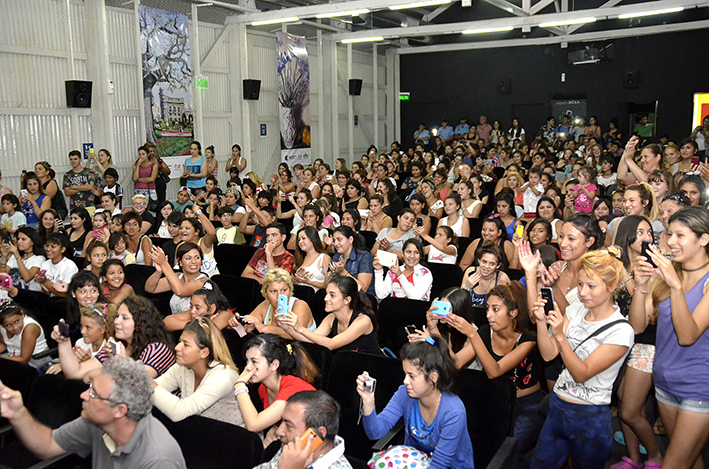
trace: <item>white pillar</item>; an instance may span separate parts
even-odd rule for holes
[[[332,142],[332,164],[339,156],[339,122],[338,69],[338,60],[337,43],[331,40],[330,45],[331,51],[330,55],[331,89],[331,106],[332,130],[331,134]]]
[[[317,42],[318,64],[317,68],[318,84],[318,124],[317,128],[318,148],[318,158],[324,158],[324,147],[325,143],[324,139],[325,131],[325,116],[324,112],[325,90],[325,78],[323,72],[323,63],[324,59],[323,54],[323,46],[322,29],[317,29]]]
[[[203,110],[202,93],[204,92],[196,87],[197,78],[201,76],[201,63],[200,40],[198,17],[198,5],[193,3],[191,6],[191,16],[192,30],[190,31],[191,49],[191,60],[193,72],[193,85],[194,109],[193,113],[194,123],[194,136],[195,140],[200,140],[204,141],[205,138],[203,130]]]
[[[353,101],[353,97],[349,92],[349,80],[353,78],[352,75],[352,44],[347,44],[347,86],[344,88],[348,91],[347,95],[348,99],[348,153],[349,163],[353,162],[354,150],[354,120]]]
[[[378,98],[378,62],[377,45],[374,41],[372,50],[373,62],[373,135],[373,143],[378,149],[379,129],[379,121]]]

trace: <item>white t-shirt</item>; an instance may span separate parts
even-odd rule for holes
[[[78,267],[73,261],[68,258],[64,257],[58,264],[54,264],[51,260],[47,260],[42,263],[39,270],[46,270],[45,277],[51,281],[54,282],[62,281],[69,284],[76,273],[78,273]]]
[[[31,290],[34,291],[42,291],[41,285],[37,281],[33,279],[28,282],[25,282],[18,270],[19,282],[18,288]],[[38,255],[34,255],[27,259],[23,260],[23,263],[28,270],[32,269],[34,267],[40,267],[46,260],[45,256]],[[7,263],[7,267],[10,269],[18,269],[18,262],[14,255],[10,257]],[[16,276],[13,276],[13,280],[16,280]]]
[[[2,214],[0,218],[0,222],[10,230],[15,231],[19,228],[27,225],[27,221],[25,216],[22,211],[16,211],[11,217],[6,213]]]
[[[76,341],[75,346],[77,346],[85,350],[88,350],[91,354],[92,359],[106,344],[106,340],[104,340],[99,348],[95,353],[91,344],[87,344],[84,340],[83,337]]]
[[[439,250],[434,246],[430,244],[430,249],[428,255],[428,263],[437,263],[455,265],[457,258],[457,247],[455,254],[447,254]]]
[[[536,213],[537,205],[544,193],[544,189],[543,184],[539,183],[533,187],[538,191],[539,191],[539,195],[536,195],[533,191],[531,187],[527,187],[523,193],[524,205],[524,213]]]
[[[610,405],[613,384],[624,361],[634,342],[634,328],[628,323],[619,323],[584,342],[592,333],[606,324],[620,319],[624,319],[617,305],[614,305],[615,313],[604,321],[590,322],[586,321],[585,317],[589,310],[581,303],[573,303],[566,308],[566,315],[569,320],[566,336],[571,347],[580,359],[584,360],[588,357],[602,344],[618,345],[628,347],[626,353],[609,367],[582,383],[575,382],[568,369],[564,368],[554,387],[554,392],[561,397],[573,401],[596,405]]]
[[[602,185],[607,188],[607,187],[611,185],[616,184],[617,178],[617,173],[612,173],[610,177],[606,178],[600,174],[597,176],[597,180],[598,184]]]

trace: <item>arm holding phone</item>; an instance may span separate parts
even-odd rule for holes
[[[99,370],[103,367],[100,361],[95,357],[80,363],[74,354],[69,335],[69,326],[61,319],[59,325],[54,327],[51,336],[57,343],[60,363],[64,374],[67,379],[80,379],[88,372],[94,370]]]

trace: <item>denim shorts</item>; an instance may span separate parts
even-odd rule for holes
[[[702,414],[709,414],[709,401],[700,401],[681,398],[672,395],[658,388],[655,389],[657,401],[669,406],[675,407],[685,411]]]

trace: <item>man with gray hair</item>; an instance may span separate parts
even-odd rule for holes
[[[92,454],[92,468],[146,468],[184,469],[186,465],[179,446],[163,425],[150,414],[152,407],[153,382],[142,364],[126,357],[114,357],[104,363],[101,373],[92,381],[88,390],[80,395],[83,401],[81,417],[54,430],[37,422],[23,405],[21,394],[4,386],[0,381],[0,415],[10,421],[16,434],[25,446],[40,459],[49,459],[67,453],[75,453],[83,457]]]
[[[338,436],[340,405],[324,391],[317,391],[303,391],[293,394],[286,402],[276,434],[282,446],[277,453],[270,461],[255,467],[254,469],[353,469],[344,455],[345,446],[343,438]]]

